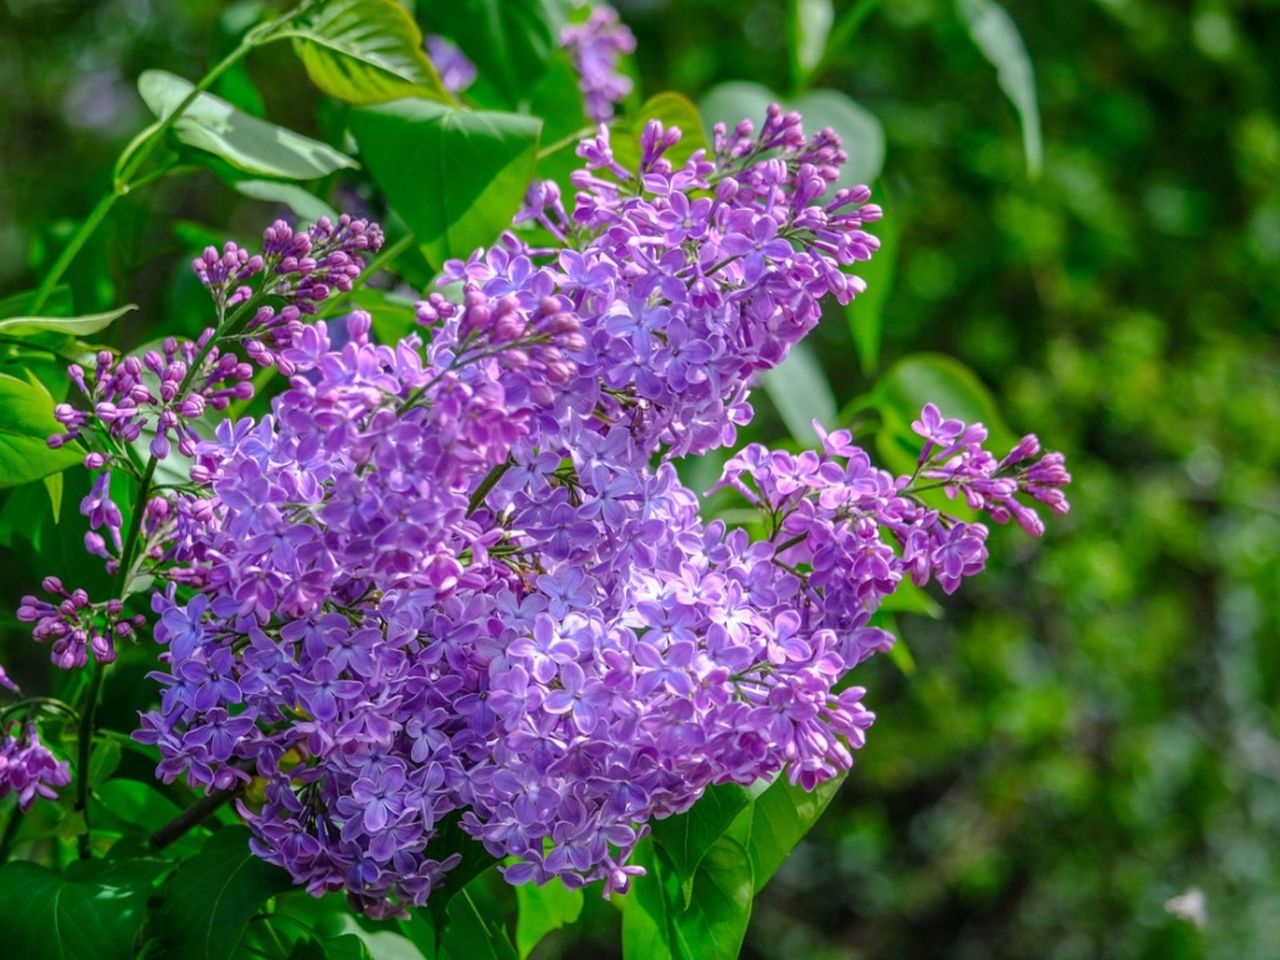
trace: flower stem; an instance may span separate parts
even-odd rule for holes
[[[87,807],[89,788],[89,769],[96,712],[105,674],[105,665],[95,660],[91,680],[82,714],[83,719],[78,732],[78,747],[76,797],[74,809],[84,817],[84,829],[78,838],[79,858],[88,859],[91,854]]]
[[[165,167],[162,172],[149,174],[134,182],[129,180],[152,155],[188,108],[227,71],[256,47],[273,41],[278,28],[316,4],[316,0],[310,0],[299,5],[281,16],[250,31],[231,53],[216,65],[192,89],[173,111],[128,145],[115,164],[116,174],[112,190],[101,199],[64,248],[51,268],[38,285],[30,309],[34,315],[44,306],[56,285],[89,239],[105,219],[119,199],[131,191],[161,178],[171,171]]]
[[[168,846],[209,816],[225,803],[240,793],[242,784],[231,788],[220,790],[202,797],[152,834],[148,842],[152,849],[159,850]]]

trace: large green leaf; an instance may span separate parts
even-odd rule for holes
[[[868,376],[874,373],[878,366],[883,327],[885,322],[884,311],[892,286],[901,227],[898,217],[890,210],[887,195],[882,184],[877,184],[873,197],[885,212],[884,219],[868,226],[881,243],[870,261],[856,263],[851,269],[867,284],[866,291],[857,297],[844,308],[862,372]]]
[[[898,472],[911,472],[923,441],[910,430],[910,424],[926,403],[933,402],[944,415],[970,422],[981,421],[988,429],[992,448],[1007,449],[1017,440],[1006,425],[990,392],[970,369],[955,359],[941,354],[921,353],[907,356],[888,369],[877,382],[871,394],[872,401],[880,413],[884,424],[879,447],[889,460],[886,466]]]
[[[297,180],[315,179],[338,169],[356,167],[354,160],[328,145],[243,113],[225,101],[208,93],[201,93],[178,119],[174,128],[179,139],[191,147],[210,153],[237,168],[256,175]],[[141,75],[138,85],[141,96],[151,110],[162,119],[170,115],[195,88],[189,81],[164,71],[148,70]]]
[[[633,879],[628,894],[616,899],[622,911],[622,953],[624,960],[677,960],[676,944],[670,915],[680,899],[678,879],[672,871],[669,876],[663,871],[653,839],[647,838],[638,843],[629,863],[645,868],[645,875]]]
[[[814,69],[820,64],[827,47],[828,39],[834,19],[834,10],[831,0],[790,0],[788,7],[789,47],[794,79],[801,85],[806,83]]]
[[[47,960],[129,960],[134,954],[134,942],[144,921],[151,881],[163,867],[151,861],[94,862],[63,875],[31,862],[14,861],[0,867],[0,898],[5,906],[0,911],[0,939],[5,957]]]
[[[708,787],[700,799],[685,813],[652,823],[653,837],[670,861],[680,880],[685,906],[689,906],[696,872],[706,853],[729,828],[742,810],[750,804],[751,798],[747,791],[733,783]]]
[[[480,79],[467,96],[490,89],[496,97],[495,104],[514,108],[526,102],[532,87],[540,80],[559,47],[559,37],[565,22],[564,11],[567,5],[563,0],[449,0],[426,5],[423,14],[432,28],[453,38],[478,69]]]
[[[636,112],[614,126],[611,132],[611,141],[615,158],[625,169],[636,170],[641,158],[640,137],[649,119],[656,119],[662,122],[664,128],[677,127],[682,131],[682,139],[663,155],[678,169],[697,149],[705,149],[709,146],[701,116],[696,106],[684,95],[670,91],[660,93],[646,101]]]
[[[540,120],[516,114],[462,110],[423,100],[403,100],[385,105],[359,109],[352,115],[352,127],[369,170],[396,210],[415,233],[428,259],[437,267],[446,259],[469,255],[475,248],[489,243],[510,225],[531,179],[536,161]]]
[[[1022,129],[1023,145],[1029,175],[1033,178],[1038,176],[1042,166],[1043,151],[1041,127],[1033,67],[1017,26],[1002,6],[993,0],[956,0],[956,8],[976,46],[996,69],[998,82],[1017,112]]]
[[[747,852],[751,865],[755,893],[762,889],[794,848],[819,818],[830,802],[843,780],[843,775],[820,785],[812,792],[791,784],[785,774],[754,800],[750,808],[742,812],[728,834]]]
[[[793,345],[787,358],[777,367],[767,371],[761,377],[761,382],[794,439],[805,444],[814,444],[819,440],[813,425],[815,419],[828,430],[834,428],[838,410],[834,394],[816,357],[805,342]]]
[[[212,836],[198,856],[183,864],[170,879],[165,890],[164,933],[174,956],[189,960],[228,960],[234,953],[251,918],[267,900],[291,887],[290,877],[285,872],[252,854],[248,848],[249,830],[239,826],[225,826]]]
[[[443,955],[450,960],[517,960],[517,954],[500,922],[492,922],[481,911],[471,895],[465,890],[452,900],[448,909],[448,924],[443,937]]]
[[[74,336],[84,336],[99,332],[121,317],[136,309],[136,305],[130,304],[117,309],[102,313],[73,317],[27,316],[15,316],[0,320],[0,336],[20,338],[50,332]]]
[[[425,855],[430,859],[442,862],[455,854],[459,854],[460,862],[446,873],[444,879],[433,888],[428,906],[437,932],[443,931],[450,921],[446,911],[456,896],[461,893],[470,882],[499,862],[487,852],[481,843],[464,832],[460,826],[460,814],[455,813],[445,818],[437,827],[435,835],[426,848]]]
[[[58,472],[80,461],[82,455],[73,447],[50,449],[46,441],[50,435],[63,432],[63,428],[53,417],[53,399],[41,385],[0,374],[0,488],[20,485]]]
[[[424,50],[422,34],[410,14],[394,0],[332,0],[293,20],[275,36],[292,37],[294,48],[316,86],[329,95],[356,104],[375,104],[413,96],[444,102],[453,102]]]
[[[723,836],[708,851],[696,873],[691,901],[687,909],[674,915],[674,925],[680,952],[688,960],[735,960],[739,955],[750,917],[753,893],[753,865],[746,852],[736,841]]]
[[[568,889],[559,879],[553,879],[540,887],[528,882],[515,887],[518,906],[518,915],[516,927],[516,946],[521,960],[525,960],[546,935],[561,927],[574,923],[582,912],[584,901],[582,889]]]
[[[840,136],[849,159],[832,189],[872,183],[880,174],[884,162],[885,144],[883,129],[876,117],[845,94],[830,90],[815,90],[795,98],[783,98],[760,84],[742,81],[733,81],[715,86],[701,101],[701,113],[708,125],[723,121],[730,129],[744,118],[752,120],[758,128],[770,103],[779,102],[783,108],[800,112],[804,119],[805,130],[811,134],[824,127],[831,127]]]

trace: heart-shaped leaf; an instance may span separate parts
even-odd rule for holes
[[[354,112],[351,125],[368,169],[397,212],[413,230],[428,259],[438,268],[448,258],[465,256],[496,238],[511,223],[532,177],[537,154],[540,120],[515,114],[456,109],[424,100],[403,100]]]
[[[196,857],[186,862],[173,874],[165,888],[164,933],[173,955],[189,960],[230,960],[252,916],[272,896],[293,886],[287,873],[254,855],[248,847],[249,831],[241,826],[226,826],[215,833]]]
[[[95,862],[88,867],[78,867],[74,874],[63,875],[31,862],[14,861],[0,867],[0,896],[5,906],[0,912],[0,937],[6,956],[55,960],[127,960],[134,956],[134,943],[143,923],[152,880],[164,866],[153,861]]]

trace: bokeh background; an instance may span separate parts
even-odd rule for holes
[[[953,354],[979,373],[1014,430],[1035,430],[1072,463],[1074,511],[1037,543],[997,530],[990,573],[947,602],[945,618],[903,617],[898,621],[917,668],[908,676],[885,657],[859,670],[879,719],[852,775],[819,825],[757,902],[745,956],[815,960],[918,958],[1272,958],[1280,956],[1280,52],[1280,4],[1269,0],[1006,0],[1034,64],[1046,146],[1042,175],[1028,177],[1016,117],[947,0],[884,0],[814,82],[846,92],[881,119],[888,139],[884,178],[903,237],[885,321],[884,361],[923,349]],[[108,186],[111,160],[148,118],[132,84],[148,66],[197,77],[254,14],[254,5],[205,0],[0,0],[0,295],[30,286],[66,234]],[[200,323],[182,262],[206,237],[252,233],[269,211],[202,174],[124,202],[70,275],[79,312],[132,300],[143,307],[114,333],[123,346]],[[786,20],[782,0],[618,0],[639,41],[637,67],[647,94],[671,87],[697,97],[720,81],[744,78],[787,89]],[[326,116],[291,58],[257,54],[247,63],[269,115],[293,129],[323,135]],[[616,914],[592,898],[584,923],[545,944],[544,956],[607,956],[616,950]],[[866,389],[842,316],[818,332],[822,366],[842,401]],[[4,628],[12,628],[12,600],[31,586],[20,537],[10,539],[3,561]],[[5,652],[12,673],[43,672],[43,652]],[[241,101],[253,95],[233,73],[218,92]]]

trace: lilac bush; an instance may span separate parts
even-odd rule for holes
[[[581,142],[570,204],[553,181],[532,184],[514,226],[491,247],[445,265],[440,288],[417,304],[418,331],[395,343],[376,343],[364,311],[334,322],[310,319],[327,296],[350,288],[383,239],[376,225],[346,217],[301,231],[273,223],[260,252],[209,248],[193,265],[219,317],[197,340],[69,372],[85,402],[59,407],[55,446],[78,442],[98,480],[80,507],[92,526],[85,545],[126,585],[154,576],[159,705],[142,715],[136,739],[160,749],[159,777],[213,792],[257,779],[263,788],[237,801],[258,853],[315,893],[344,889],[359,908],[378,917],[427,900],[459,858],[436,855],[430,841],[449,819],[502,859],[508,882],[604,883],[604,892],[624,891],[639,871],[629,858],[652,822],[687,810],[710,785],[788,778],[808,790],[848,769],[874,718],[848,673],[894,640],[870,618],[903,581],[951,591],[986,563],[988,526],[931,507],[928,490],[941,490],[993,521],[1043,531],[1034,503],[1066,512],[1064,462],[1028,435],[1003,457],[986,449],[987,431],[926,406],[913,426],[922,443],[915,472],[901,477],[875,467],[846,430],[819,428],[822,449],[797,453],[751,444],[730,458],[715,489],[734,490],[758,516],[757,532],[701,517],[699,493],[681,484],[674,462],[731,445],[752,417],[751,387],[818,323],[826,296],[846,304],[866,287],[850,270],[879,248],[868,227],[882,216],[866,187],[832,190],[846,155],[832,130],[806,136],[799,116],[772,106],[759,130],[746,120],[679,164],[668,159],[682,133],[651,120],[642,132],[638,169],[619,164],[606,125]],[[122,595],[95,600],[52,579],[18,611],[63,668],[108,661],[145,620],[125,613]],[[48,792],[67,778],[30,734],[0,773],[9,789]],[[190,481],[153,489],[143,512],[127,520],[111,498],[111,473],[131,473],[146,489],[158,461],[180,457]],[[263,418],[227,417],[209,431],[201,417],[251,396],[254,367],[274,368],[290,380]],[[597,74],[595,35],[612,27],[594,18],[574,38],[585,83]]]

